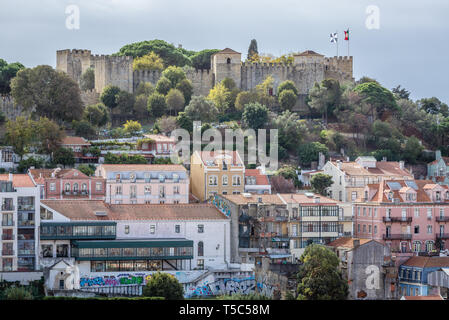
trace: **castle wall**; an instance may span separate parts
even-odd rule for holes
[[[335,72],[337,71],[343,74],[340,76],[344,79],[341,80],[353,79],[353,58],[351,55],[350,57],[344,56],[345,57],[339,56],[339,57],[335,57],[325,58],[324,62],[326,66],[328,66],[329,71],[327,72],[332,73],[333,73],[334,77],[330,77],[336,79],[335,77]]]
[[[15,107],[13,98],[9,95],[1,95],[0,98],[0,110],[5,116],[6,120],[14,120],[19,116],[23,116],[27,118],[28,118],[32,115],[30,111],[25,111],[23,107],[18,105],[16,106]]]
[[[157,82],[160,78],[161,77],[161,73],[160,71],[152,70],[137,70],[133,72],[133,91],[135,91],[140,83],[145,82],[149,82],[155,86]]]
[[[197,69],[198,70],[190,70],[186,73],[186,77],[192,82],[193,86],[193,95],[200,95],[207,96],[212,88],[213,88],[214,82],[213,72],[209,69],[205,70],[201,70]]]
[[[106,85],[113,85],[131,93],[133,92],[133,71],[132,67],[133,63],[133,58],[129,56],[114,56],[96,55],[92,56],[95,72],[95,87],[96,91],[101,93]]]
[[[241,53],[215,53],[211,58],[211,64],[214,77],[213,79],[214,85],[220,82],[225,78],[229,78],[233,80],[238,88],[242,87],[241,86]],[[228,63],[228,58],[229,60],[230,63]]]
[[[79,85],[80,83],[81,76],[92,64],[91,58],[92,56],[90,50],[82,50],[74,49],[72,50],[61,50],[57,51],[57,61],[56,70],[63,71],[70,75]]]

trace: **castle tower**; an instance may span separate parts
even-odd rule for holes
[[[75,49],[71,50],[68,49],[64,50],[59,50],[56,52],[57,58],[56,66],[56,70],[65,72],[66,73],[79,84],[80,84],[81,75],[90,67],[92,66],[91,55],[91,50],[85,50]]]
[[[225,78],[230,78],[234,80],[238,88],[242,87],[241,86],[241,53],[235,51],[229,48],[225,48],[225,49],[216,53],[211,56],[211,64],[212,70],[214,77],[214,85],[220,82]]]
[[[303,95],[307,95],[311,88],[314,86],[315,82],[321,83],[320,82],[325,79],[325,67],[324,65],[325,57],[322,55],[310,50],[308,50],[301,53],[294,55],[294,64],[295,70],[294,81],[297,86],[299,93]]]

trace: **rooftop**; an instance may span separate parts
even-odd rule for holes
[[[268,185],[270,184],[268,178],[266,174],[262,174],[260,170],[261,169],[246,169],[245,172],[245,177],[255,177],[256,179],[256,185]]]
[[[125,171],[127,172],[132,171],[186,171],[186,168],[184,166],[177,164],[102,164],[97,168],[102,168],[106,171]]]
[[[388,161],[376,161],[376,168],[365,168],[356,162],[341,162],[341,170],[345,172],[349,176],[377,176],[382,175],[386,176],[409,177],[413,180],[413,175],[406,169],[400,169],[400,162]],[[335,161],[330,162],[335,166],[337,166],[337,162]]]
[[[197,151],[194,153],[200,156],[201,160],[205,166],[216,166],[218,161],[226,160],[230,161],[233,165],[243,166],[243,163],[238,152],[236,151],[222,150],[218,150],[220,151],[201,151],[199,152]]]
[[[67,136],[62,140],[61,145],[90,145],[90,144],[87,140],[82,137],[72,136]]]
[[[226,220],[227,218],[217,209],[213,205],[207,204],[172,204],[168,205],[162,204],[107,204],[100,200],[41,200],[42,204],[72,220],[171,220]],[[101,212],[106,214],[96,216],[95,212]]]
[[[350,249],[354,248],[354,240],[359,240],[360,244],[361,245],[362,245],[369,242],[370,241],[372,241],[372,239],[360,238],[345,237],[341,237],[327,244],[328,246],[337,247],[342,247]]]
[[[244,194],[239,194],[219,195],[222,197],[238,205],[243,205],[253,203],[258,203],[260,198],[261,200],[262,198],[262,203],[269,204],[276,204],[283,205],[284,203],[282,200],[279,196],[280,195],[272,194],[254,194],[246,193]]]
[[[29,175],[25,174],[11,174],[12,177],[13,187],[35,187],[35,185]],[[0,174],[0,181],[9,181],[11,175],[7,174]]]
[[[432,257],[418,256],[414,256],[409,259],[400,266],[406,266],[422,268],[442,268],[449,267],[449,257]]]

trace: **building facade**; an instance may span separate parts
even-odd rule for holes
[[[427,179],[430,179],[440,184],[449,184],[449,157],[442,157],[440,149],[435,152],[435,160],[431,162],[427,165]]]
[[[383,179],[394,180],[398,179],[403,180],[414,180],[413,176],[404,166],[404,162],[392,162],[384,160],[378,161],[373,157],[358,157],[354,162],[338,161],[328,161],[323,168],[323,173],[332,176],[333,185],[328,189],[329,195],[332,199],[345,202],[355,202],[362,195],[364,188],[367,184],[371,184],[380,183]]]
[[[145,134],[144,137],[145,137],[140,144],[138,140],[137,150],[140,150],[143,156],[151,160],[153,158],[169,158],[174,151],[175,143],[175,138],[169,137],[163,135],[149,134]]]
[[[106,189],[106,179],[99,177],[92,177],[88,176],[76,169],[66,169],[56,168],[54,169],[29,169],[28,173],[40,189],[40,195],[41,199],[87,199],[104,200]]]
[[[91,162],[96,163],[99,158],[92,155],[86,154],[88,149],[92,145],[87,140],[82,137],[71,136],[67,136],[61,141],[60,146],[64,148],[70,149],[73,151],[76,164],[77,163],[87,163]]]
[[[190,184],[192,194],[201,201],[205,201],[212,198],[216,195],[236,194],[240,194],[244,192],[245,180],[245,167],[241,158],[237,151],[232,151],[223,150],[219,151],[195,151],[191,157],[190,166]]]
[[[245,184],[244,191],[248,193],[267,194],[271,194],[271,185],[269,181],[268,176],[260,169],[245,169]]]
[[[0,271],[25,271],[23,272],[38,270],[39,266],[38,246],[39,240],[39,227],[40,223],[39,206],[40,202],[39,189],[28,175],[24,174],[2,174],[0,178],[1,213],[2,217],[0,248]]]
[[[399,257],[401,262],[408,257],[419,254],[432,254],[440,250],[448,248],[448,242],[449,234],[447,233],[449,220],[449,187],[436,184],[430,180],[386,180],[379,184],[370,184],[365,187],[363,197],[366,199],[354,205],[355,232],[356,237],[368,238],[383,242],[390,246],[392,253]]]
[[[164,164],[166,165],[146,164],[136,164],[132,165],[122,164],[100,164],[96,170],[95,175],[106,180],[106,185],[105,202],[113,204],[168,204],[189,203],[189,178],[186,170],[182,165]]]

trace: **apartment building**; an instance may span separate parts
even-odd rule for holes
[[[355,222],[355,235],[359,237],[373,239],[383,242],[390,246],[392,252],[403,261],[408,257],[419,254],[430,255],[440,250],[449,248],[449,224],[449,190],[447,186],[439,185],[430,180],[387,180],[377,184],[370,184],[365,187],[363,195],[354,206]]]
[[[91,145],[86,139],[82,137],[72,136],[67,136],[63,138],[60,144],[61,147],[73,150],[75,161],[77,163],[95,163],[98,161],[98,157],[92,156],[86,154],[87,150]]]
[[[331,198],[339,201],[348,202],[353,202],[360,198],[366,185],[379,183],[383,180],[413,180],[414,178],[411,172],[406,169],[403,161],[397,162],[385,161],[387,160],[377,161],[374,157],[368,156],[359,157],[353,162],[349,162],[339,160],[335,161],[328,161],[323,168],[323,173],[331,176],[333,183],[328,191]]]
[[[244,190],[246,193],[267,194],[271,194],[271,185],[269,181],[268,177],[262,169],[245,169],[245,183]]]
[[[91,177],[74,168],[68,169],[54,168],[56,169],[29,169],[28,173],[33,180],[40,188],[40,199],[91,199],[102,200],[105,198],[106,186],[106,180],[101,177]]]
[[[40,221],[39,210],[40,197],[39,196],[39,189],[27,174],[1,174],[0,179],[1,219],[2,217],[0,247],[0,271],[33,271],[38,269],[39,261],[37,253],[39,236],[38,230]]]
[[[143,156],[147,158],[169,158],[174,151],[175,144],[175,139],[172,137],[168,137],[163,135],[149,134],[144,135],[145,138],[141,140],[141,142],[137,144],[137,150],[140,150]]]
[[[214,195],[239,194],[244,193],[245,177],[245,166],[238,152],[236,151],[220,150],[222,151],[195,151],[191,157],[190,176],[191,191],[193,195],[201,201],[205,201],[214,197]]]
[[[96,177],[100,177],[106,180],[106,185],[105,202],[113,204],[168,204],[189,203],[189,178],[186,170],[182,165],[166,164],[162,165],[152,164],[136,164],[132,165],[124,164],[102,164],[97,167],[95,174]]]

